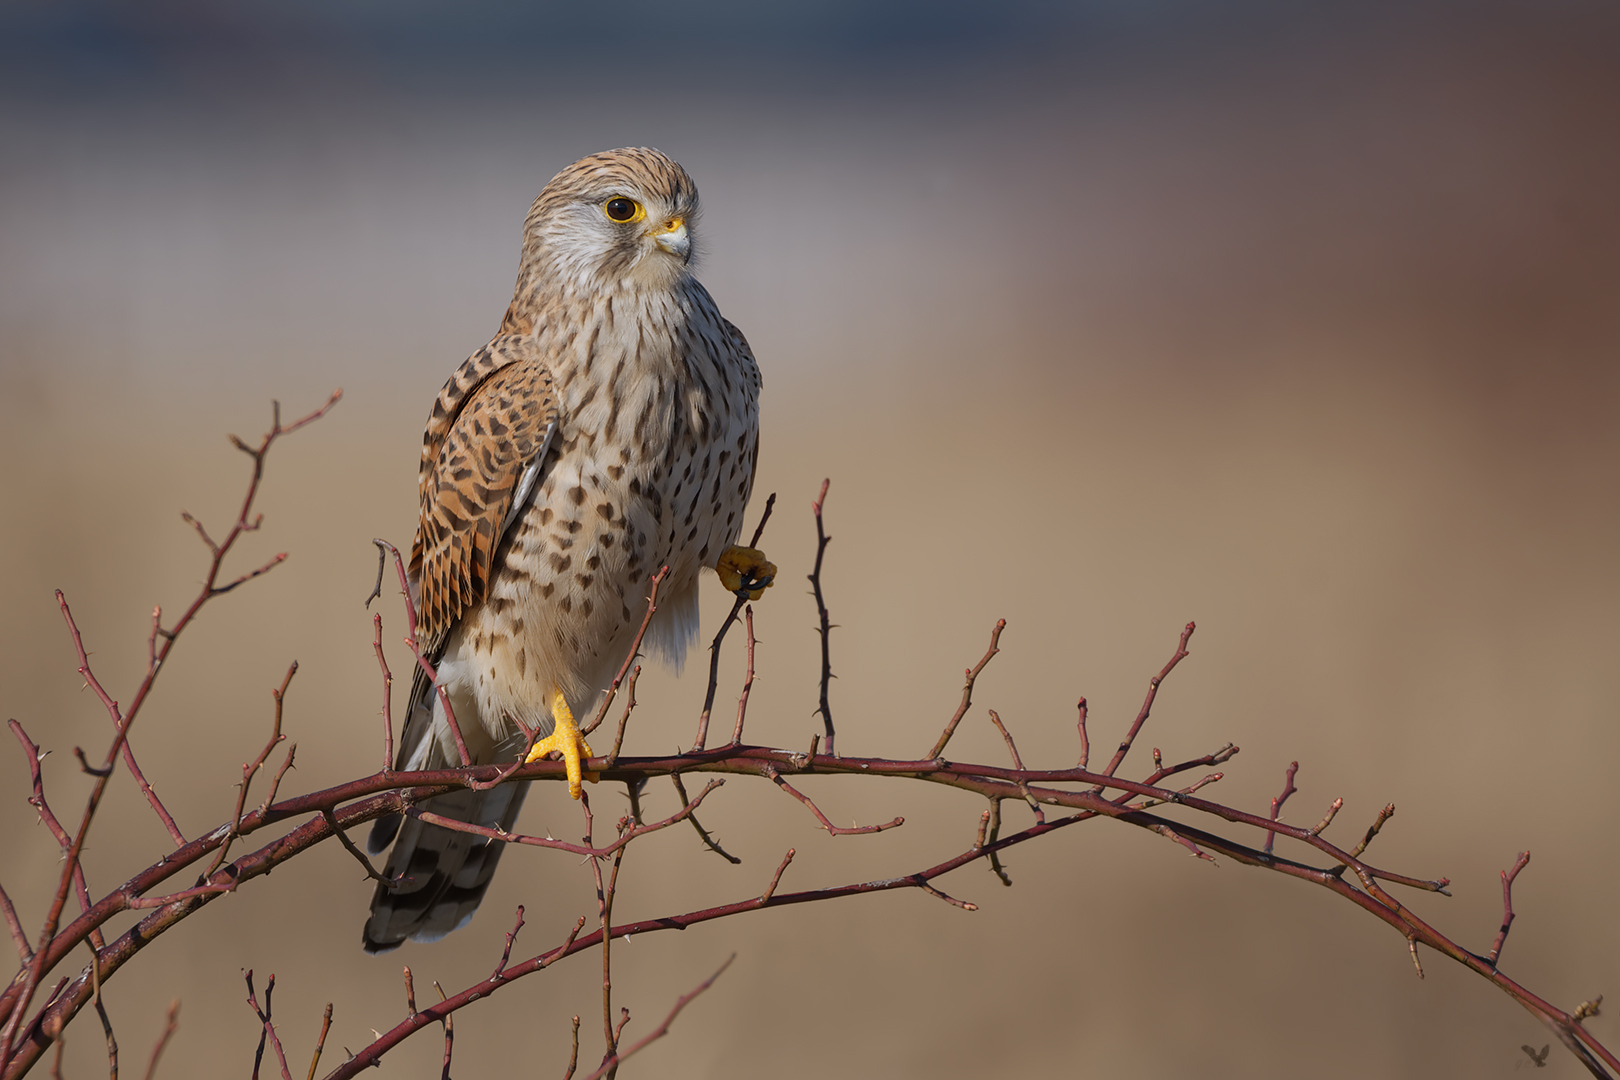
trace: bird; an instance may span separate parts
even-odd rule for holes
[[[400,770],[449,769],[463,764],[440,696],[447,697],[473,765],[562,754],[571,797],[578,799],[591,755],[573,713],[593,708],[631,648],[654,574],[667,567],[643,648],[677,666],[697,630],[699,572],[714,568],[727,590],[757,600],[777,570],[757,549],[736,545],[758,460],[760,372],[748,343],[692,273],[699,206],[697,188],[683,166],[656,149],[624,148],[584,156],[546,183],[525,217],[516,287],[497,334],[453,372],[431,405],[419,467],[419,519],[409,565],[410,590],[418,611],[417,648],[437,673],[431,680],[418,665],[394,766]],[[366,952],[386,952],[406,941],[434,941],[471,920],[499,862],[504,842],[423,822],[414,815],[389,815],[376,821],[367,846],[375,856],[392,844],[363,932]],[[427,800],[420,808],[449,819],[511,832],[529,784],[515,781],[483,790],[462,789]]]

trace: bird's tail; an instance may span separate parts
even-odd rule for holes
[[[363,934],[364,950],[375,953],[394,949],[406,940],[434,941],[469,922],[487,890],[506,844],[500,841],[425,823],[414,817],[393,820],[399,832],[382,874],[399,884],[377,886]],[[457,790],[421,803],[423,810],[458,821],[512,831],[529,784],[507,783],[485,791]]]
[[[482,900],[506,846],[505,842],[426,823],[413,816],[390,815],[376,820],[367,847],[374,856],[394,841],[382,875],[391,883],[377,886],[363,934],[363,947],[370,953],[389,951],[407,940],[433,941],[468,923]],[[453,768],[460,760],[441,710],[425,678],[414,679],[411,707],[395,767],[406,770]],[[529,783],[504,783],[488,790],[456,790],[420,803],[421,810],[449,819],[508,832],[515,826]],[[528,743],[521,733],[495,743],[481,723],[463,721],[461,726],[475,764],[516,760]],[[460,716],[475,717],[477,708],[468,700],[456,703]]]

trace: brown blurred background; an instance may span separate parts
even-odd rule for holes
[[[1097,742],[1111,745],[1189,618],[1200,627],[1141,742],[1176,760],[1239,743],[1216,797],[1262,811],[1291,759],[1303,762],[1288,820],[1312,824],[1335,796],[1347,804],[1330,835],[1350,843],[1388,800],[1400,811],[1372,850],[1380,865],[1454,880],[1454,898],[1414,895],[1413,908],[1483,952],[1500,922],[1499,871],[1531,848],[1503,970],[1563,1006],[1620,989],[1615,896],[1620,358],[1620,12],[1601,2],[1423,5],[963,4],[590,6],[261,3],[27,3],[0,13],[0,454],[0,709],[44,744],[52,804],[75,814],[87,787],[69,750],[104,747],[108,720],[79,682],[51,589],[67,591],[106,684],[126,700],[142,668],[151,604],[177,612],[199,583],[205,555],[177,511],[225,527],[247,472],[223,434],[262,432],[273,397],[298,414],[344,387],[332,416],[277,448],[243,567],[286,549],[288,564],[204,612],[133,733],[147,770],[190,836],[228,817],[238,768],[264,741],[272,687],[296,657],[285,726],[300,755],[284,791],[311,790],[376,768],[381,746],[369,612],[374,535],[409,542],[420,423],[446,373],[494,330],[510,291],[522,215],[545,179],[584,152],[656,144],[688,166],[705,194],[701,277],[753,344],[766,375],[761,491],[782,493],[766,542],[785,579],[759,606],[760,664],[751,738],[801,747],[816,727],[809,498],[830,475],[828,570],[841,749],[913,757],[930,745],[998,616],[1009,626],[952,754],[1001,762],[983,707],[998,708],[1032,765],[1072,764],[1074,700],[1088,694]],[[1157,837],[1098,821],[1012,852],[1010,891],[977,865],[939,883],[982,907],[971,915],[910,892],[763,913],[619,946],[616,989],[636,1036],[734,950],[738,962],[628,1074],[666,1076],[1509,1076],[1547,1034],[1504,995],[1432,953],[1420,983],[1397,934],[1324,892],[1232,864],[1211,868]],[[184,1004],[162,1076],[246,1076],[257,1035],[238,969],[277,973],[276,1017],[300,1076],[326,1001],[335,1001],[334,1058],[402,1017],[401,964],[455,989],[489,973],[517,903],[530,913],[517,952],[531,955],[595,907],[587,871],[570,857],[512,852],[475,923],[442,943],[370,959],[357,946],[370,886],[331,844],[210,907],[126,968],[107,990],[128,1071],[140,1069],[171,997]],[[674,830],[633,848],[616,916],[629,920],[757,894],[791,844],[790,889],[918,870],[964,847],[981,805],[922,785],[809,779],[804,786],[836,820],[909,819],[891,834],[833,839],[764,782],[730,781],[703,817],[744,863],[732,868]],[[560,1075],[571,1013],[584,1016],[583,1058],[600,1054],[596,960],[581,956],[458,1016],[457,1075]],[[59,857],[24,800],[26,773],[15,748],[0,751],[3,883],[36,927]],[[122,777],[86,859],[92,887],[108,888],[165,849],[164,834]],[[644,680],[630,751],[666,751],[689,742],[703,686],[697,666]],[[525,828],[571,835],[578,811],[552,786],[529,800]],[[106,1068],[92,1018],[69,1030],[68,1076]],[[389,1057],[390,1075],[437,1075],[436,1032]],[[1546,1077],[1582,1075],[1556,1050]],[[388,641],[403,630],[389,589]]]

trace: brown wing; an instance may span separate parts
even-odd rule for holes
[[[460,615],[486,595],[503,528],[526,470],[544,452],[559,411],[550,373],[529,337],[503,333],[469,359],[447,382],[436,402],[425,433],[419,481],[420,523],[412,550],[411,575],[419,590],[418,636],[425,653],[435,653]]]

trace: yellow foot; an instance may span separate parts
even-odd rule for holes
[[[764,553],[756,549],[737,546],[732,546],[721,554],[715,568],[723,585],[727,590],[750,600],[758,600],[765,589],[771,586],[777,573],[777,567],[766,559]]]
[[[600,774],[582,771],[581,760],[595,756],[585,741],[561,691],[554,688],[552,710],[555,726],[551,734],[532,745],[525,759],[526,764],[538,760],[555,751],[561,754],[567,773],[570,797],[577,800],[581,797],[581,779],[596,783]]]

